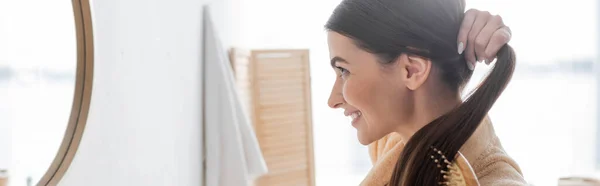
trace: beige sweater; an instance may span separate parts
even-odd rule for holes
[[[523,177],[520,169],[516,162],[510,158],[504,150],[498,138],[495,134],[493,127],[487,116],[475,132],[463,146],[460,151],[470,163],[478,179],[481,186],[514,186],[527,185]],[[392,133],[377,141],[369,145],[369,153],[373,163],[373,167],[368,174],[366,178],[362,181],[361,186],[381,186],[388,183],[399,156],[404,146],[397,133]]]

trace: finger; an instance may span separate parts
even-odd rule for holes
[[[509,28],[505,26],[495,31],[492,36],[490,40],[490,44],[488,44],[488,46],[485,51],[486,56],[496,56],[498,51],[500,50],[500,48],[509,42],[511,37],[511,32]],[[491,62],[491,58],[489,62],[485,62],[489,64]],[[492,44],[492,43],[496,43],[497,44]]]
[[[471,10],[466,11],[462,22],[459,31],[457,45],[458,43],[458,54],[462,54],[465,48],[467,40],[467,37],[470,31],[475,20],[477,14],[477,10],[473,9],[469,9]]]
[[[466,45],[466,50],[465,52],[467,60],[475,64],[475,62],[479,60],[476,58],[475,49],[475,40],[477,36],[481,30],[485,25],[487,21],[491,15],[489,12],[483,12],[479,12],[468,35]]]
[[[487,55],[489,54],[485,52],[487,47],[490,47],[490,45],[501,45],[505,44],[503,43],[490,42],[492,36],[494,32],[504,26],[501,17],[496,15],[497,16],[490,16],[486,24],[477,36],[475,40],[475,52],[477,56],[477,59],[481,60],[485,60],[486,62],[490,61],[496,56],[493,52],[492,55]],[[497,41],[499,40],[495,40],[493,41]]]

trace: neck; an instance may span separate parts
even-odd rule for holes
[[[430,94],[414,94],[417,95],[424,95],[422,96],[416,96],[415,99],[415,105],[413,115],[408,122],[404,125],[398,126],[396,132],[401,135],[402,140],[406,142],[411,138],[413,134],[432,121],[441,116],[449,112],[453,109],[460,105],[462,101],[459,94],[446,92],[442,93],[438,91],[426,91]],[[447,96],[439,96],[441,95],[449,95]]]

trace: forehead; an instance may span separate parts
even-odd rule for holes
[[[343,35],[336,32],[330,31],[329,30],[327,34],[328,40],[328,42],[330,57],[338,56],[342,57],[353,53],[359,52],[360,50],[355,44],[352,39],[349,38]]]

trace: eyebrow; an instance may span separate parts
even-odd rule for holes
[[[332,68],[336,68],[335,63],[338,62],[347,63],[348,65],[348,62],[344,59],[340,57],[336,56],[334,57],[330,60],[330,65],[331,63]]]

